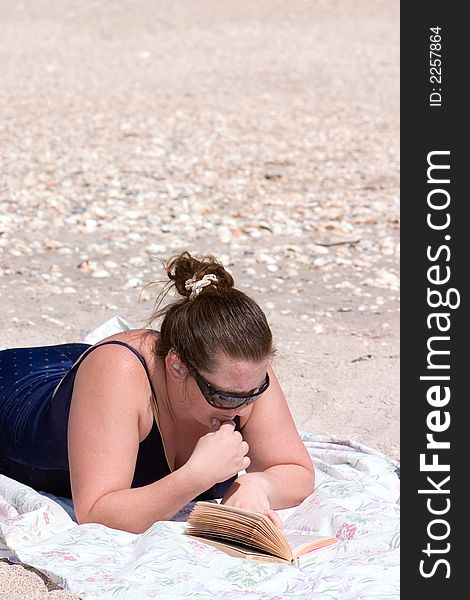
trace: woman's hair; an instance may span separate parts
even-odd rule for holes
[[[155,351],[156,355],[165,357],[172,348],[176,352],[192,374],[196,371],[213,372],[217,367],[217,357],[221,353],[230,358],[256,362],[275,355],[271,331],[264,313],[257,303],[243,292],[234,288],[234,280],[232,276],[214,256],[209,254],[197,258],[184,251],[162,263],[169,279],[156,299],[154,311],[148,322],[150,324],[158,318],[164,316],[160,328],[160,340]],[[185,285],[188,280],[197,281],[210,274],[216,275],[217,280],[206,278],[211,283],[192,293],[191,284]],[[159,309],[161,303],[172,287],[183,297]]]

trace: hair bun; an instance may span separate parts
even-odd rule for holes
[[[204,275],[215,275],[216,281],[212,278],[206,278],[211,282],[204,289],[216,289],[221,292],[228,292],[234,285],[234,280],[230,273],[225,269],[220,261],[214,256],[209,254],[198,257],[192,256],[186,250],[180,254],[170,259],[166,265],[166,269],[169,279],[173,281],[178,292],[183,296],[190,297],[194,286],[187,284],[188,280],[198,281],[203,279]],[[199,289],[199,294],[203,289]]]

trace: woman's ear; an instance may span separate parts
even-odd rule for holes
[[[176,353],[172,351],[170,351],[165,358],[165,362],[166,368],[172,379],[176,381],[181,382],[185,380],[187,375],[188,370],[184,364]]]

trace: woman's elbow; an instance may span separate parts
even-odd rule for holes
[[[309,495],[313,493],[315,488],[315,471],[314,469],[310,472],[308,480],[309,481],[308,488],[308,494],[306,495]]]
[[[315,469],[313,465],[307,467],[303,467],[305,472],[303,480],[303,483],[301,495],[302,496],[301,501],[302,501],[314,492],[315,484]]]

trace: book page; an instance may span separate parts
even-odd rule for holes
[[[202,501],[194,507],[189,516],[187,534],[195,536],[215,538],[222,540],[242,543],[288,560],[292,559],[291,549],[286,539],[266,515],[261,514],[222,505],[216,505]]]
[[[296,530],[288,530],[283,532],[292,549],[293,556],[296,558],[313,550],[331,545],[338,541],[335,537]]]
[[[271,563],[283,563],[290,564],[291,560],[268,554],[240,544],[231,542],[222,542],[217,539],[211,539],[204,537],[193,536],[195,539],[213,546],[218,549],[232,556],[248,559],[256,562]]]

